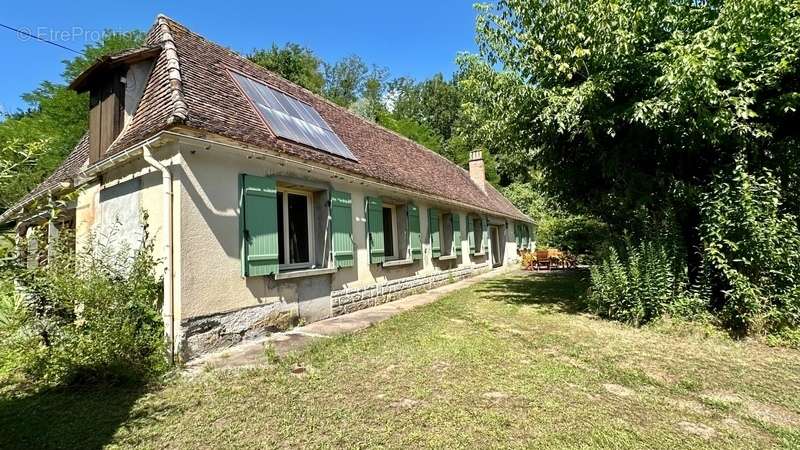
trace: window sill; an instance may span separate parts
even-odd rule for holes
[[[472,256],[486,256],[487,253],[485,252],[481,252],[477,253],[473,253]]]
[[[321,268],[317,269],[307,269],[295,270],[288,272],[280,272],[274,275],[276,280],[280,280],[296,278],[330,274],[337,272],[337,268]]]
[[[414,260],[409,258],[410,259],[406,259],[398,260],[400,259],[393,260],[389,260],[385,261],[382,265],[384,267],[391,267],[407,265],[415,263],[414,262]]]
[[[437,258],[441,261],[454,260],[456,259],[458,255],[444,255]]]

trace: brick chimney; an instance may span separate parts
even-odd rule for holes
[[[469,175],[473,182],[481,188],[481,190],[485,192],[486,188],[485,183],[485,169],[482,154],[482,150],[478,149],[470,152],[469,165]]]

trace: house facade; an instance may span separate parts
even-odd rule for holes
[[[49,239],[56,239],[60,228],[74,228],[77,248],[90,241],[104,240],[114,245],[139,246],[146,225],[165,275],[163,313],[171,350],[181,360],[269,332],[300,319],[310,322],[379,304],[517,261],[520,247],[532,247],[533,222],[484,180],[482,152],[472,152],[468,171],[407,139],[355,115],[197,35],[167,17],[158,16],[144,47],[101,59],[72,83],[73,88],[90,96],[90,128],[63,165],[37,189],[0,217],[0,221],[16,220],[19,236],[31,236],[46,223]],[[61,217],[51,220],[36,207],[44,199],[60,198],[74,192]]]

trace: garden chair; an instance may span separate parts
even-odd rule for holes
[[[541,269],[545,265],[549,271],[551,268],[551,261],[550,254],[548,250],[537,250],[536,253],[535,265],[537,271]]]

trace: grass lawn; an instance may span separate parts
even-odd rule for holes
[[[174,377],[154,387],[45,392],[38,395],[0,399],[0,448],[76,447],[93,448],[104,446],[159,448],[380,447],[406,448],[503,447],[558,448],[733,448],[800,447],[800,351],[768,347],[756,341],[736,342],[694,326],[662,325],[638,330],[583,314],[579,297],[585,285],[580,275],[548,274],[528,276],[512,275],[487,281],[454,293],[436,303],[405,313],[359,334],[324,341],[281,362],[256,369],[206,372],[194,378]],[[306,371],[294,373],[298,364]]]

